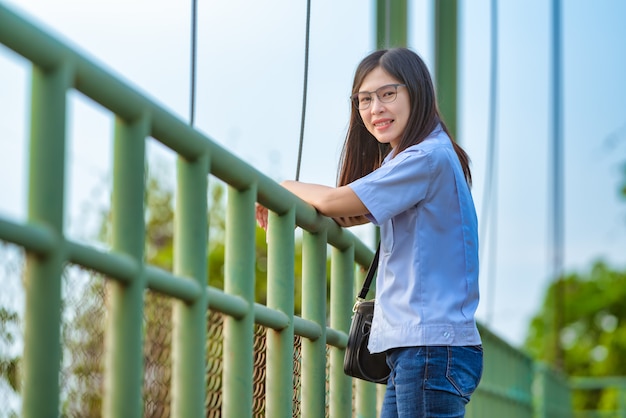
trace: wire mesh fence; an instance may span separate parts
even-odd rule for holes
[[[61,332],[63,354],[60,381],[61,386],[60,413],[61,417],[97,417],[102,415],[103,395],[105,391],[105,329],[107,317],[107,281],[101,275],[74,265],[68,265],[64,270],[62,291],[63,305]],[[0,334],[0,404],[0,418],[11,418],[19,416],[20,410],[19,379],[19,365],[24,342],[22,333],[24,302],[24,290],[21,277],[24,263],[23,254],[16,249],[2,248],[3,263],[0,271],[3,288],[0,298],[1,327]],[[169,417],[171,400],[172,310],[173,299],[147,290],[144,301],[144,346],[143,411],[146,418]],[[224,314],[207,310],[206,373],[207,391],[205,405],[206,416],[213,418],[221,417],[222,402],[223,340]],[[253,417],[265,417],[266,373],[266,328],[255,324],[254,333],[253,393]],[[302,337],[296,336],[294,340],[292,400],[294,417],[300,416],[302,355],[301,351]]]
[[[19,408],[19,396],[18,392],[19,382],[19,361],[23,344],[23,334],[21,326],[21,317],[23,319],[24,293],[21,281],[23,267],[24,253],[21,247],[5,243],[0,241],[0,381],[0,406],[0,418],[12,418],[18,416]]]

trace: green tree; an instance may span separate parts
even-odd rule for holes
[[[626,303],[626,272],[614,271],[602,262],[596,262],[589,272],[570,274],[564,277],[560,285],[552,284],[547,291],[541,311],[532,319],[525,345],[526,349],[537,359],[551,363],[555,361],[555,331],[563,353],[563,372],[570,376],[626,376]],[[612,390],[578,392],[574,393],[574,406],[578,409],[616,409],[616,393]],[[563,302],[562,323],[557,330],[554,323],[555,313],[554,308],[555,292],[560,289]]]

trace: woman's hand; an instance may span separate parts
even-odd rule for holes
[[[255,214],[258,225],[262,228],[267,231],[268,219],[268,209],[258,203],[256,203],[255,208]]]
[[[371,221],[364,215],[359,216],[337,217],[333,218],[335,222],[339,225],[343,227],[348,227],[365,224]]]

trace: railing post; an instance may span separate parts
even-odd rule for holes
[[[255,271],[255,211],[256,185],[241,191],[229,185],[228,192],[225,263],[225,292],[242,298],[248,302],[249,311],[241,318],[226,316],[224,322],[224,334],[223,407],[222,414],[226,417],[252,417],[253,385],[254,327]]]
[[[330,315],[330,327],[337,330],[343,331],[347,334],[350,326],[354,296],[353,288],[354,280],[354,246],[351,246],[343,252],[333,246],[331,254]],[[329,417],[334,418],[344,418],[352,415],[352,378],[343,373],[344,350],[336,347],[330,347],[330,366]]]
[[[359,418],[377,418],[377,386],[382,386],[377,384],[358,379],[354,379],[356,392],[355,397],[355,407],[356,413]],[[354,284],[354,295],[358,294],[361,289],[365,275],[365,271],[361,268],[357,266],[358,272],[356,276],[357,278]],[[368,296],[373,292],[373,285]]]
[[[145,279],[143,267],[131,283],[125,284],[112,280],[107,282],[107,293],[109,309],[105,338],[106,343],[105,394],[103,405],[104,417],[142,417],[143,347],[143,316]],[[149,131],[148,117],[144,117],[130,123],[117,117],[115,121],[113,185],[112,198],[112,246],[113,250],[130,256],[143,266],[145,239],[144,207],[145,175],[145,141]]]
[[[548,416],[549,406],[546,396],[549,384],[547,374],[547,366],[543,363],[537,362],[534,366],[535,368],[534,373],[533,386],[532,384],[534,418],[552,418]]]
[[[407,46],[408,23],[408,4],[407,0],[377,0],[376,5],[376,33],[377,47],[380,49],[386,49],[396,47],[403,47]]]
[[[294,308],[294,255],[295,242],[294,237],[295,215],[295,208],[292,208],[281,216],[273,212],[269,213],[268,237],[267,292],[267,307],[285,313],[288,317],[293,319]],[[267,329],[266,344],[266,388],[273,388],[266,391],[266,417],[286,418],[292,416],[292,402],[294,338],[293,320],[290,320],[289,326],[279,331],[271,329]],[[288,387],[289,394],[285,393]]]
[[[447,0],[445,1],[435,1],[435,76],[437,96],[439,106],[442,117],[453,138],[457,141],[457,76],[458,66],[457,45],[458,9],[457,0]]]
[[[61,289],[64,254],[63,236],[65,144],[66,92],[70,85],[71,71],[68,66],[63,65],[52,70],[33,67],[32,80],[28,218],[29,222],[43,224],[54,232],[59,244],[54,250],[45,255],[27,254],[25,275],[26,299],[23,364],[24,368],[24,379],[22,411],[24,417],[46,417],[59,415],[59,376],[61,357],[60,325],[61,321]]]
[[[207,255],[208,223],[207,200],[209,162],[207,155],[195,161],[188,161],[179,156],[177,166],[178,184],[175,217],[174,250],[174,273],[197,281],[204,290],[207,284]],[[173,331],[172,386],[172,416],[180,418],[205,416],[204,401],[206,395],[205,360],[207,301],[206,292],[203,291],[200,298],[191,304],[178,300],[174,303],[173,314],[174,327]]]
[[[302,317],[320,325],[323,334],[314,341],[304,338],[302,344],[302,399],[302,418],[315,418],[326,416],[325,401],[326,383],[326,292],[327,287],[326,272],[326,262],[327,256],[326,251],[327,241],[326,230],[314,234],[304,231],[303,239]]]
[[[626,418],[626,385],[625,387],[623,383],[619,386],[618,391],[618,398],[617,402],[618,412],[618,417],[621,418]]]

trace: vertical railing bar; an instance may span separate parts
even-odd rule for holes
[[[361,418],[376,418],[377,414],[377,390],[376,386],[382,386],[359,379],[354,379],[355,391],[355,407],[356,415]],[[354,286],[354,296],[360,291],[365,275],[365,270],[358,266],[356,266],[356,270]],[[368,296],[373,292],[373,285]]]
[[[204,417],[204,401],[206,394],[206,362],[205,347],[207,330],[206,325],[207,293],[202,292],[200,297],[190,304],[178,299],[174,303],[173,311],[172,396],[172,416],[180,418]],[[208,210],[207,203],[209,158],[206,156],[191,162],[179,156],[177,163],[177,190],[174,237],[174,274],[192,278],[202,286],[206,286],[208,242]]]
[[[354,301],[353,287],[354,283],[354,247],[350,247],[343,252],[333,246],[331,253],[330,309],[330,327],[348,333],[350,325],[351,311]],[[352,415],[352,378],[343,373],[343,363],[345,350],[334,347],[330,347],[330,362],[329,417],[334,418],[348,417]]]
[[[145,176],[145,145],[149,130],[149,115],[143,117],[131,122],[116,117],[115,121],[112,204],[112,247],[114,251],[128,255],[143,263],[138,275],[128,284],[115,281],[107,281],[108,311],[105,338],[105,391],[103,405],[103,415],[109,418],[126,417],[130,418],[142,416],[143,348],[143,317],[145,278],[143,264],[145,240],[144,208]]]
[[[61,244],[43,257],[28,253],[26,261],[25,279],[26,297],[23,366],[23,380],[22,417],[59,416],[61,345],[60,327],[61,321],[61,290],[65,248]],[[28,207],[28,222],[47,224],[61,240],[63,234],[66,131],[66,92],[70,86],[73,69],[66,64],[48,72],[33,66],[32,76],[30,152]]]
[[[292,320],[294,309],[294,265],[295,243],[294,233],[295,221],[295,207],[280,216],[273,212],[269,212],[268,239],[267,289],[267,307],[286,313]],[[266,417],[287,418],[292,416],[292,396],[287,396],[284,389],[293,387],[293,370],[294,340],[293,319],[289,326],[279,332],[268,328],[266,336],[266,388],[279,388],[272,390],[266,390]]]
[[[222,417],[252,417],[254,332],[255,250],[255,235],[256,229],[255,216],[256,184],[247,189],[241,191],[229,185],[228,193],[226,228],[225,277],[225,292],[241,297],[248,302],[249,310],[243,318],[236,319],[226,315],[224,322],[224,349],[222,386],[223,394]]]
[[[303,338],[302,347],[302,403],[301,414],[303,418],[309,417],[313,418],[325,416],[326,368],[326,281],[327,238],[325,229],[315,234],[305,231],[303,235],[302,294],[302,317],[320,325],[322,330],[322,336],[313,341]]]

